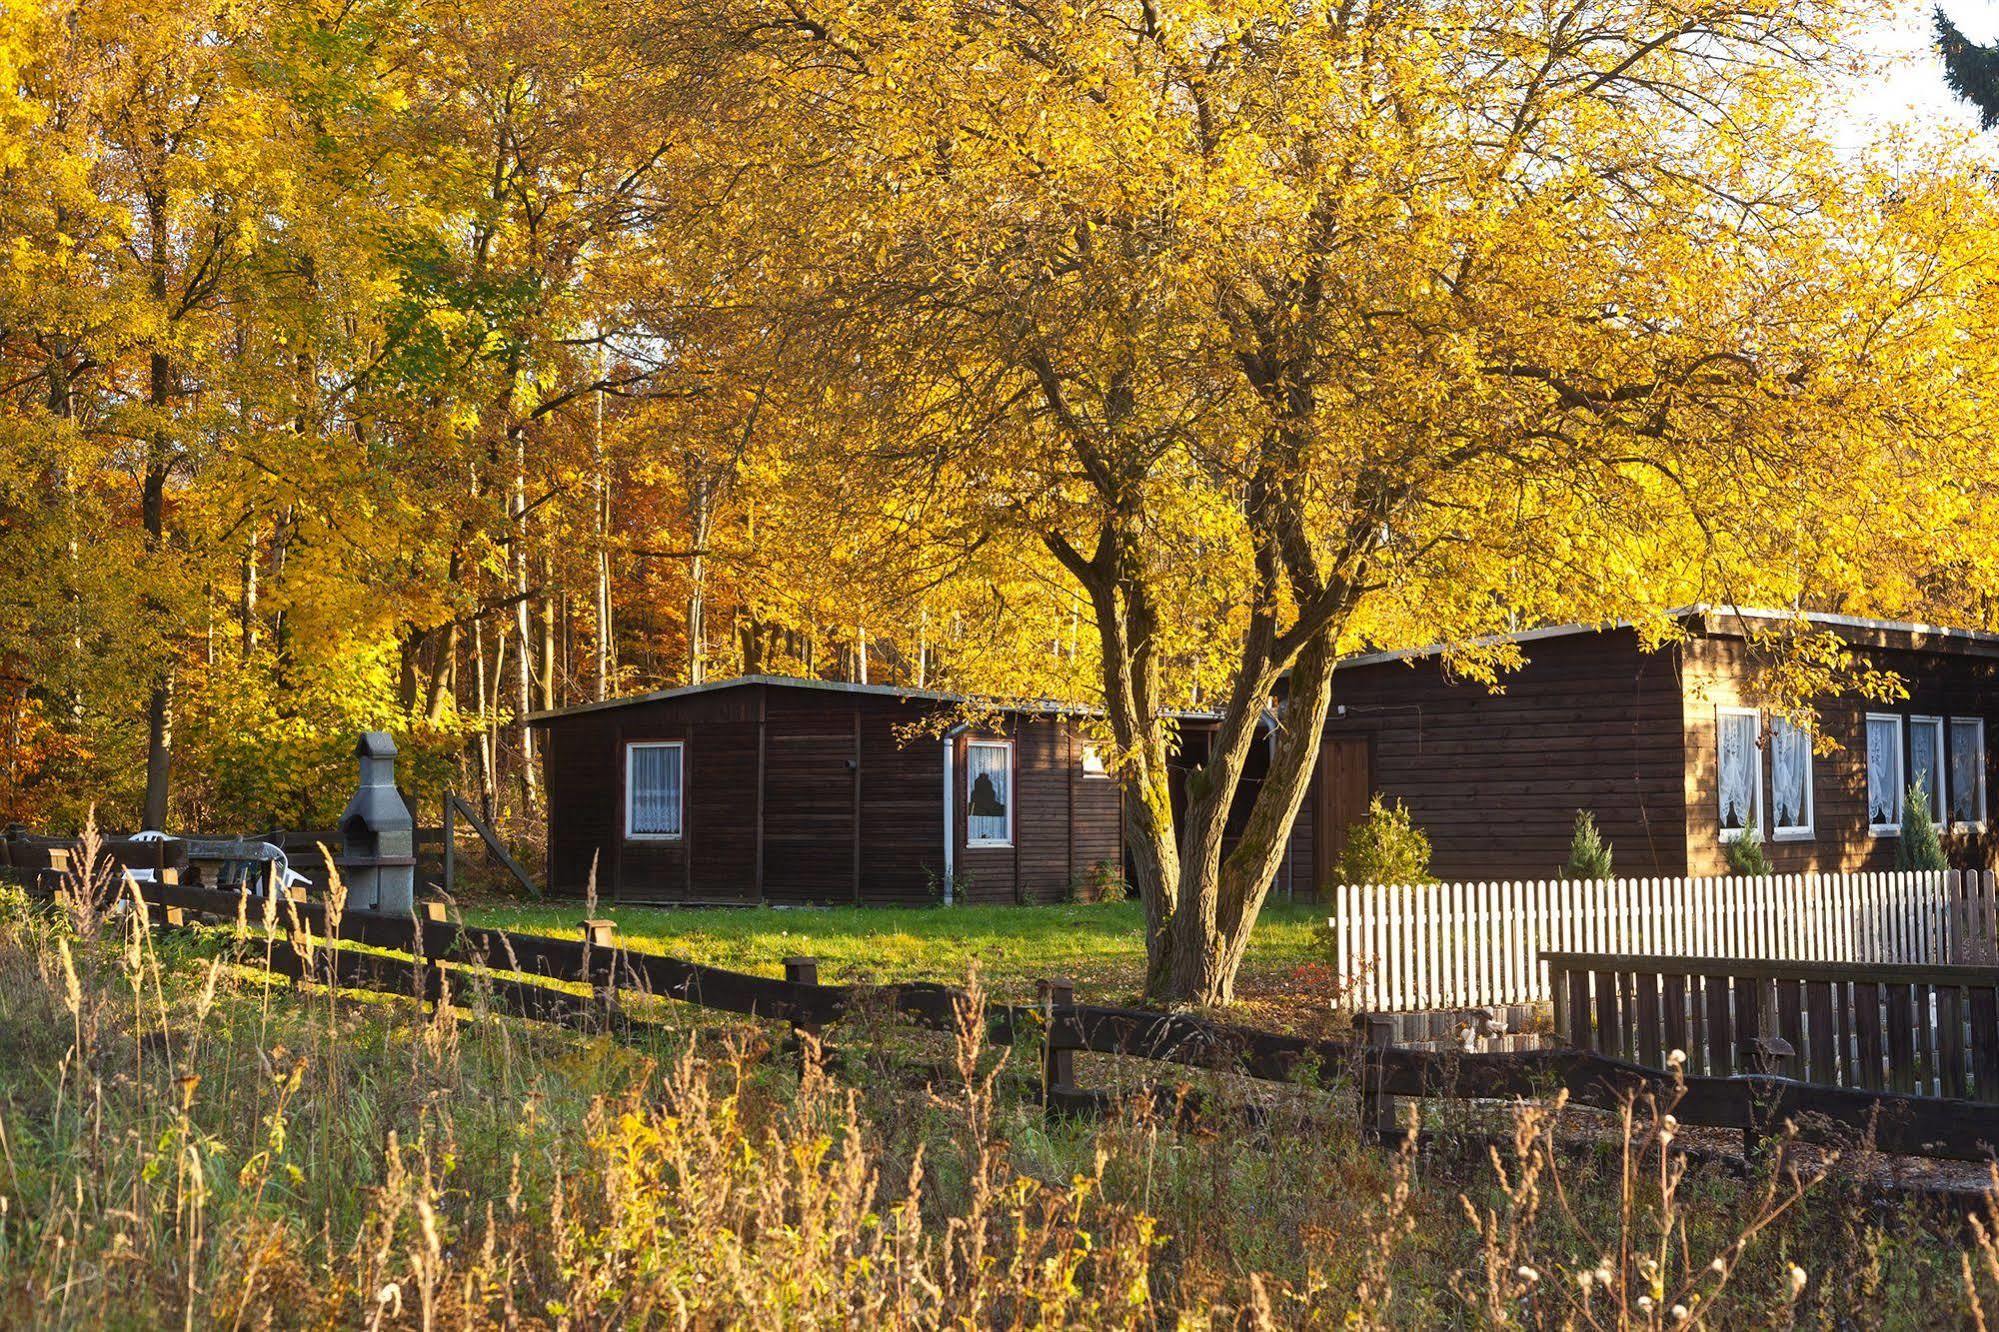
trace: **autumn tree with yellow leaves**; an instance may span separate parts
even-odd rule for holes
[[[836,375],[869,371],[877,427],[827,444],[891,501],[948,531],[1035,536],[1090,603],[1150,943],[1150,998],[1223,1004],[1313,772],[1342,649],[1363,641],[1456,641],[1519,624],[1651,615],[1694,594],[1810,604],[1897,576],[1871,506],[1911,513],[1910,476],[1990,477],[1966,435],[1964,367],[1990,258],[1985,206],[1946,163],[1870,168],[1829,149],[1812,114],[1849,15],[1841,5],[1767,0],[1329,3],[979,0],[864,7],[750,1],[708,18],[755,45],[772,103],[801,107],[807,148],[788,168],[838,181],[808,219],[820,242],[781,282],[794,317],[821,319]],[[1167,782],[1187,665],[1218,651],[1228,668],[1217,733],[1177,809]],[[1224,856],[1224,826],[1268,725],[1273,755],[1241,838]],[[1934,513],[1899,523],[1937,533]]]
[[[518,831],[538,823],[531,710],[756,669],[1102,704],[1147,914],[1154,999],[1223,1003],[1313,770],[1343,651],[1445,641],[1474,674],[1512,664],[1478,635],[1545,622],[1638,617],[1686,600],[1749,601],[1990,623],[1999,572],[1983,544],[1994,468],[1976,433],[1989,397],[1990,194],[1948,148],[1891,156],[1830,147],[1816,119],[1857,11],[1829,0],[1404,0],[1388,3],[694,0],[637,8],[587,0],[265,0],[240,6],[39,0],[0,12],[0,612],[0,809],[189,825],[324,820],[341,803],[352,730],[387,725],[409,740],[421,797],[464,786]],[[1244,837],[1222,849],[1252,746],[1274,745]],[[1220,713],[1207,749],[1177,749],[1176,709]],[[1172,764],[1193,762],[1182,801],[1168,796]]]

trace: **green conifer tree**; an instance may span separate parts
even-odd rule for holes
[[[1933,817],[1928,794],[1921,785],[1912,785],[1907,794],[1895,861],[1897,869],[1903,871],[1932,871],[1949,869],[1949,862]]]
[[[1934,10],[1937,46],[1943,59],[1946,83],[1952,93],[1978,110],[1982,128],[1990,129],[1999,124],[1999,47],[1982,46],[1967,39],[1940,8]]]
[[[1563,872],[1566,878],[1593,880],[1607,880],[1613,877],[1611,845],[1604,840],[1591,812],[1578,809],[1575,820],[1569,857]]]

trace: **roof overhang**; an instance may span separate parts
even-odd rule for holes
[[[1661,618],[1691,625],[1698,634],[1710,637],[1748,637],[1755,627],[1799,621],[1817,627],[1866,634],[1901,634],[1916,640],[1942,640],[1975,651],[1999,651],[1999,633],[1914,622],[1771,608],[1724,606],[1696,603],[1668,609]],[[1570,623],[1479,637],[1462,644],[1432,644],[1417,648],[1372,652],[1341,658],[1337,664],[1341,668],[1437,657],[1456,650],[1531,643],[1555,638],[1636,628],[1640,621],[1626,618],[1597,624]]]
[[[752,674],[527,714],[524,720],[528,725],[540,725],[585,714],[682,699],[717,692],[756,686],[884,698],[899,701],[955,706],[974,705],[996,712],[1038,716],[1102,716],[1101,708],[1049,700],[1004,701],[905,686],[864,684],[762,674]]]

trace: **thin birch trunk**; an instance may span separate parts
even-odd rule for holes
[[[689,574],[690,582],[687,619],[688,684],[695,685],[704,683],[707,675],[706,644],[706,585],[707,569],[705,554],[712,520],[713,482],[704,475],[697,475],[690,487],[690,551]]]
[[[518,733],[522,785],[527,809],[532,813],[540,804],[534,729],[526,721],[533,707],[535,645],[532,632],[527,553],[528,529],[525,477],[525,434],[517,431],[515,438],[513,493],[514,536],[512,562],[515,600],[514,615],[517,644],[516,726]]]
[[[601,387],[595,396],[594,454],[596,499],[596,558],[594,698],[604,702],[610,695],[612,674],[614,670],[610,541],[610,486],[603,444],[604,394]]]

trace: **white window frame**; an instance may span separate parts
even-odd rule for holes
[[[1787,841],[1807,841],[1815,838],[1815,807],[1814,734],[1810,728],[1796,725],[1783,718],[1773,717],[1770,723],[1769,734],[1774,748],[1777,727],[1780,723],[1791,726],[1800,733],[1804,741],[1804,785],[1803,824],[1786,827],[1776,827],[1775,800],[1771,801],[1772,826],[1768,833],[1772,840]],[[1775,779],[1775,763],[1771,764],[1773,784]]]
[[[1752,725],[1751,762],[1752,766],[1751,786],[1752,808],[1749,824],[1767,837],[1769,832],[1763,828],[1764,804],[1764,786],[1761,715],[1759,709],[1736,706],[1718,705],[1716,709],[1716,755],[1717,759],[1715,809],[1718,825],[1726,814],[1722,804],[1721,756],[1724,719],[1731,717],[1748,717]],[[1720,841],[1725,843],[1739,840],[1746,829],[1720,826]]]
[[[1956,730],[1960,726],[1976,727],[1977,745],[1975,819],[1968,821],[1951,820],[1951,826],[1958,831],[1985,832],[1988,811],[1987,790],[1985,721],[1983,717],[1953,717],[1949,719],[1947,730],[1954,747]],[[1946,762],[1947,783],[1951,772],[1948,756]],[[1946,785],[1946,801],[1952,793]]]
[[[1865,715],[1863,723],[1863,759],[1871,759],[1871,736],[1872,724],[1878,721],[1892,723],[1894,730],[1893,752],[1896,764],[1895,801],[1896,820],[1891,823],[1876,823],[1872,821],[1870,808],[1869,833],[1874,836],[1900,836],[1907,786],[1907,768],[1904,721],[1900,715],[1870,712]],[[1863,801],[1871,806],[1871,794],[1867,785],[1867,767],[1863,765]]]
[[[1082,774],[1085,778],[1092,779],[1108,780],[1110,776],[1108,766],[1103,757],[1102,748],[1094,742],[1086,741],[1083,744],[1080,765]]]
[[[1938,831],[1944,831],[1948,824],[1948,727],[1945,717],[1938,715],[1910,715],[1906,729],[1908,753],[1912,757],[1914,733],[1918,727],[1932,728],[1936,738],[1937,763],[1939,768],[1931,793],[1936,798],[1932,800],[1933,827]],[[1903,791],[1913,782],[1914,773],[1906,761],[1903,772]],[[1905,797],[1903,810],[1904,822],[1907,814]]]
[[[1017,777],[1014,741],[1002,738],[979,738],[966,740],[966,761],[964,803],[966,814],[966,847],[982,849],[1010,848],[1014,842]],[[970,752],[977,748],[1002,748],[1007,756],[1005,765],[1007,788],[1005,806],[1006,831],[1002,838],[974,837],[971,830],[971,791]]]
[[[632,741],[625,744],[624,787],[624,833],[626,841],[649,842],[678,842],[684,839],[686,819],[686,797],[688,777],[684,740],[665,741]],[[680,782],[675,822],[679,830],[671,833],[635,831],[634,786],[633,776],[636,752],[644,749],[671,749],[679,752]]]

